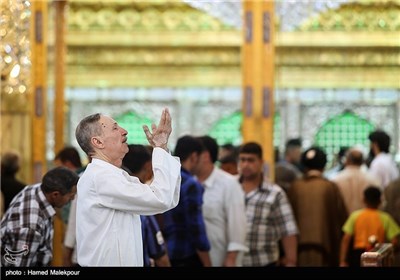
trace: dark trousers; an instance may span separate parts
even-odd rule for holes
[[[348,256],[348,261],[349,267],[360,267],[361,264],[360,263],[361,255],[367,250],[363,249],[350,249]]]
[[[174,267],[203,267],[203,264],[197,254],[181,259],[171,259],[171,266]]]

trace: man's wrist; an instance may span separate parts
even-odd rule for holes
[[[156,148],[160,148],[165,150],[165,151],[169,153],[169,150],[167,146],[155,146]]]

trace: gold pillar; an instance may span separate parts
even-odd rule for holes
[[[56,154],[60,150],[64,147],[64,123],[65,109],[64,97],[65,75],[65,56],[66,52],[65,37],[65,27],[66,23],[65,16],[65,8],[68,1],[62,0],[54,1],[55,9],[55,69],[55,87],[54,120],[55,142],[55,146],[54,150]]]
[[[40,182],[46,170],[46,142],[47,92],[47,33],[48,11],[48,1],[32,1],[32,18],[31,24],[32,30],[31,34],[32,64],[32,92],[31,96],[32,102],[32,140],[33,182]],[[62,248],[63,234],[64,230],[62,221],[58,215],[56,215],[54,221],[53,257],[52,266],[62,266]],[[56,106],[55,111],[59,110]]]
[[[243,142],[255,141],[262,145],[265,164],[265,175],[272,180],[274,179],[274,149],[273,144],[274,94],[274,3],[272,0],[264,1],[255,1],[243,0],[244,19],[243,17],[244,27],[242,53],[243,91],[243,124],[242,128]]]
[[[55,30],[54,28],[55,36],[55,65],[54,69],[55,85],[54,117],[55,144],[54,151],[56,155],[64,146],[64,119],[65,111],[64,96],[65,74],[65,30],[66,21],[65,20],[65,9],[67,1],[62,0],[53,2],[55,10],[54,20]],[[57,214],[54,219],[54,229],[53,252],[52,266],[63,266],[63,243],[65,230],[65,226],[61,217],[61,212],[57,210]]]
[[[31,139],[32,151],[33,182],[40,182],[46,170],[46,159],[45,155],[46,147],[46,104],[47,86],[46,82],[47,76],[47,36],[46,32],[47,22],[47,1],[31,1],[31,8],[32,13],[31,18],[31,55],[32,67],[31,71],[32,75],[31,94],[30,93],[31,103],[31,119],[32,135]]]

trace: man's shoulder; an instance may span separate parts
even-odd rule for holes
[[[217,167],[215,167],[212,175],[216,181],[217,180],[231,182],[235,182],[239,183],[238,178],[238,177],[227,172]]]
[[[185,178],[186,180],[181,182],[184,182],[182,183],[182,187],[187,186],[195,186],[199,188],[203,188],[200,182],[193,176],[190,176]]]

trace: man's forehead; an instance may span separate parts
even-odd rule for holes
[[[257,155],[256,154],[248,153],[240,153],[239,156],[239,158],[257,158]]]
[[[110,117],[105,115],[102,115],[100,118],[100,122],[106,124],[116,124],[116,121]]]

